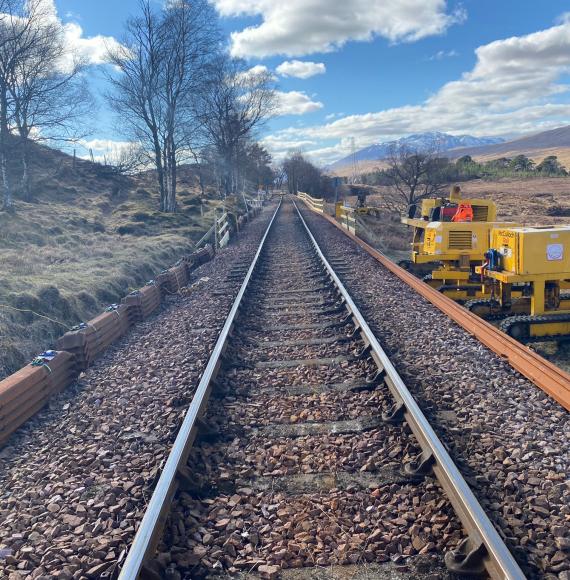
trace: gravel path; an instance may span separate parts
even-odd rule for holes
[[[319,244],[329,259],[342,260],[347,266],[340,276],[400,373],[459,465],[481,503],[504,536],[520,564],[530,577],[565,580],[570,580],[570,453],[570,414],[381,265],[335,227],[299,204]]]
[[[81,377],[77,384],[49,402],[49,406],[15,435],[8,446],[0,450],[0,578],[15,580],[27,578],[74,579],[98,578],[103,572],[111,573],[123,557],[143,513],[155,481],[243,277],[234,273],[249,265],[275,206],[271,205],[243,231],[239,240],[193,273],[193,285],[178,296],[170,297],[168,307],[147,322],[140,324]]]

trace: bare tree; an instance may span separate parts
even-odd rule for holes
[[[29,164],[29,141],[46,141],[44,140],[63,142],[75,141],[88,135],[90,130],[84,121],[89,113],[93,112],[94,104],[85,79],[80,73],[84,70],[85,65],[68,52],[60,28],[48,25],[40,25],[36,37],[36,41],[17,63],[15,74],[9,85],[10,96],[13,104],[13,119],[19,135],[23,170],[21,182],[24,199],[31,199]]]
[[[390,149],[389,154],[386,160],[389,166],[385,173],[397,206],[411,207],[424,198],[431,197],[441,192],[446,182],[443,170],[448,163],[447,159],[441,157],[435,143],[421,150],[412,149],[404,145],[395,144]]]
[[[281,190],[286,177],[286,171],[283,164],[281,164],[276,168],[275,173],[275,189],[279,191],[280,190]]]
[[[283,169],[286,175],[289,193],[296,194],[301,191],[313,195],[322,195],[323,175],[320,169],[318,168],[305,158],[301,152],[294,152],[287,157],[283,163]]]
[[[142,147],[137,143],[133,143],[124,147],[117,147],[112,149],[104,155],[103,165],[108,168],[114,173],[120,175],[134,175],[142,169],[148,166],[148,156]]]
[[[195,118],[197,98],[204,89],[211,68],[210,64],[219,47],[219,33],[214,11],[206,0],[168,2],[163,10],[156,12],[152,9],[149,0],[141,0],[141,15],[128,21],[126,35],[122,45],[109,51],[109,58],[120,73],[109,76],[114,89],[109,96],[110,103],[126,124],[133,138],[148,150],[157,173],[161,211],[172,212],[176,210],[177,167],[181,158],[190,158],[192,148],[197,137],[194,131],[199,125]]]
[[[13,157],[16,145],[21,153],[22,165],[21,185],[25,199],[30,199],[29,144],[30,140],[73,140],[86,135],[85,126],[80,127],[79,120],[93,108],[87,85],[80,75],[83,65],[77,61],[65,43],[62,28],[50,18],[49,6],[41,0],[7,0],[0,8],[0,160],[5,207],[12,207],[12,185],[8,176],[7,161],[9,155]],[[18,132],[19,140],[15,143],[11,136],[12,129]]]
[[[223,164],[221,169],[223,190],[225,195],[237,192],[239,177],[239,164],[238,160],[240,144],[253,137],[254,133],[273,113],[276,102],[274,81],[272,75],[267,71],[257,72],[248,71],[244,61],[230,58],[226,55],[220,55],[212,65],[212,73],[206,88],[200,99],[198,115],[209,140],[215,148]]]
[[[13,205],[13,193],[8,174],[8,157],[10,149],[10,128],[12,121],[10,108],[11,104],[9,86],[16,73],[17,64],[35,42],[34,31],[41,16],[41,6],[39,0],[30,0],[29,4],[22,0],[0,0],[0,171],[2,179],[3,199],[3,208],[9,210]]]

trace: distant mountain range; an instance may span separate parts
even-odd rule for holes
[[[386,158],[390,152],[391,148],[395,146],[399,147],[404,146],[414,150],[420,150],[429,148],[435,145],[441,152],[459,148],[468,148],[492,145],[503,143],[504,139],[493,137],[476,137],[468,135],[461,135],[457,136],[439,132],[427,132],[425,133],[415,134],[396,140],[387,142],[377,143],[357,151],[355,154],[356,161],[374,161]],[[350,155],[331,164],[329,168],[334,170],[352,164],[354,156]]]
[[[564,126],[555,129],[534,133],[511,140],[495,144],[479,146],[470,146],[448,152],[448,156],[453,159],[465,155],[469,155],[481,159],[485,159],[496,158],[501,156],[510,157],[517,154],[523,154],[533,158],[537,158],[548,155],[567,155],[570,147],[570,126]]]

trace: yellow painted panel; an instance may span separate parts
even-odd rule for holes
[[[570,271],[570,226],[551,226],[542,228],[499,228],[492,231],[492,247],[500,252],[503,257],[502,266],[505,271],[519,275],[545,275],[552,274],[558,276],[562,273]]]
[[[489,249],[491,230],[496,227],[504,225],[503,223],[481,222],[432,222],[426,227],[423,249],[424,254],[436,256],[469,256],[470,260],[476,261],[483,260],[485,252]],[[507,224],[511,226],[516,224]]]
[[[570,322],[561,322],[559,323],[553,322],[546,324],[541,324],[531,325],[530,330],[530,336],[533,337],[557,336],[564,335],[570,335]]]

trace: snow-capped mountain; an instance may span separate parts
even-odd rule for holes
[[[357,151],[355,155],[357,161],[372,161],[381,159],[387,157],[391,149],[394,145],[399,146],[405,146],[411,149],[420,151],[436,146],[440,152],[446,151],[451,149],[467,147],[475,147],[493,144],[502,143],[504,139],[493,137],[476,137],[468,135],[461,135],[457,136],[439,132],[427,132],[425,133],[415,134],[393,141],[377,143]],[[334,168],[349,165],[353,160],[352,154],[333,163],[330,167]]]

